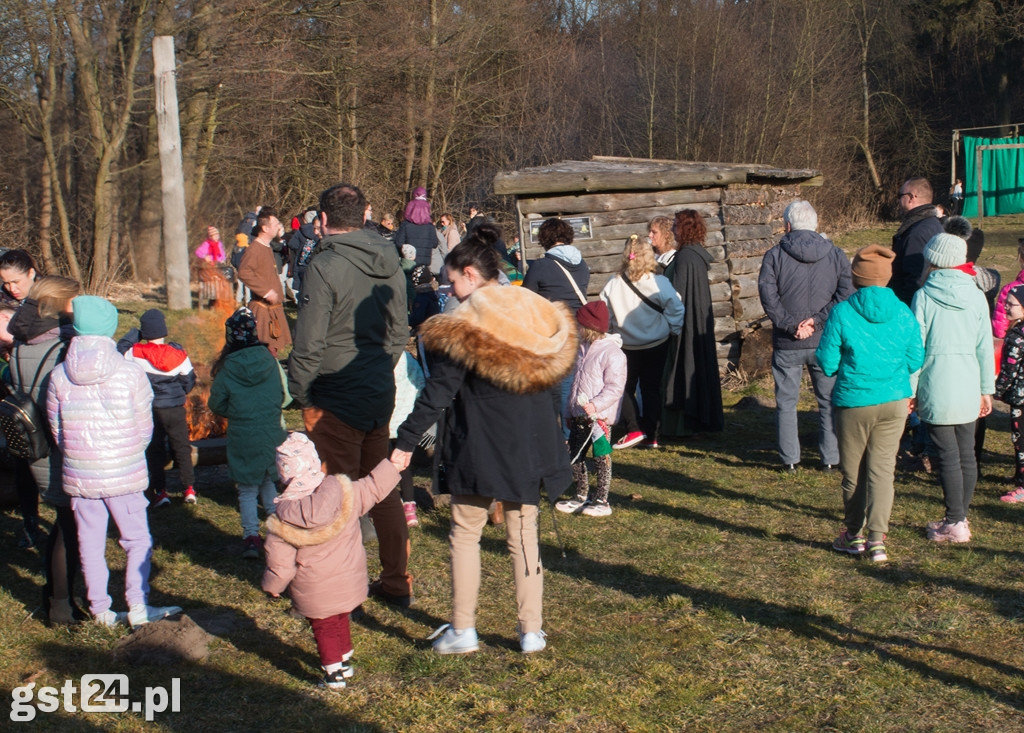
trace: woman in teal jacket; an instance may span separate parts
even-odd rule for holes
[[[966,517],[977,479],[974,439],[976,420],[991,413],[994,388],[993,346],[987,301],[970,274],[958,269],[966,263],[966,242],[955,235],[940,233],[930,239],[923,253],[933,269],[925,284],[914,296],[911,307],[920,325],[925,349],[925,360],[916,385],[916,408],[936,446],[936,459],[945,502],[945,515],[943,520],[929,523],[927,528],[928,538],[938,542],[968,542],[971,536]]]
[[[834,423],[839,445],[845,528],[832,545],[835,550],[855,555],[866,553],[873,562],[885,562],[888,558],[885,542],[893,502],[895,460],[912,393],[910,376],[923,364],[924,354],[919,326],[909,308],[888,288],[894,255],[891,249],[871,244],[855,253],[851,273],[857,292],[833,308],[816,352],[818,364],[827,376],[837,375],[832,397]]]

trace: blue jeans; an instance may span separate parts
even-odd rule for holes
[[[833,423],[831,396],[836,377],[827,377],[818,366],[815,356],[815,349],[794,349],[790,350],[774,350],[772,360],[772,373],[775,381],[776,411],[776,424],[780,455],[783,464],[796,464],[800,462],[800,447],[798,431],[797,410],[803,367],[807,366],[818,403],[819,415],[818,447],[823,464],[835,465],[839,463],[839,451]]]

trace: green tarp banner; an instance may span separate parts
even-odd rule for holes
[[[1024,148],[982,150],[982,186],[985,217],[1024,212]],[[985,138],[975,137],[964,137],[965,172],[963,177],[965,193],[963,215],[967,217],[977,217],[977,189],[978,185],[977,168],[977,147],[985,145],[1000,145],[1024,143],[1024,137]]]

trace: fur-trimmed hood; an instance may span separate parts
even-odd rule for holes
[[[266,521],[267,531],[276,535],[295,548],[320,545],[337,536],[352,516],[354,501],[353,488],[350,479],[341,473],[334,476],[341,488],[341,505],[335,516],[325,522],[323,517],[317,515],[317,504],[310,495],[293,502],[281,502],[278,506],[278,512],[284,514],[288,519],[282,519],[276,514],[271,514]]]
[[[577,349],[577,333],[570,311],[564,304],[551,302],[531,291],[518,287],[485,286],[475,291],[453,311],[432,317],[420,329],[426,349],[442,353],[504,390],[519,394],[541,391],[558,383],[572,369]]]

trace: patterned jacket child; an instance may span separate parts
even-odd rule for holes
[[[995,395],[1003,402],[1013,406],[1024,406],[1024,320],[1017,322],[1006,332],[1001,361],[1001,365],[995,388]],[[1024,286],[1021,290],[1024,296]]]
[[[1000,497],[1002,501],[1010,503],[1024,502],[1024,320],[1016,320],[1005,334],[999,374],[995,386],[995,395],[1010,406],[1010,431],[1015,457],[1015,488]],[[1017,303],[1024,303],[1024,284],[1010,289],[1007,294],[1007,301],[1011,295]]]

